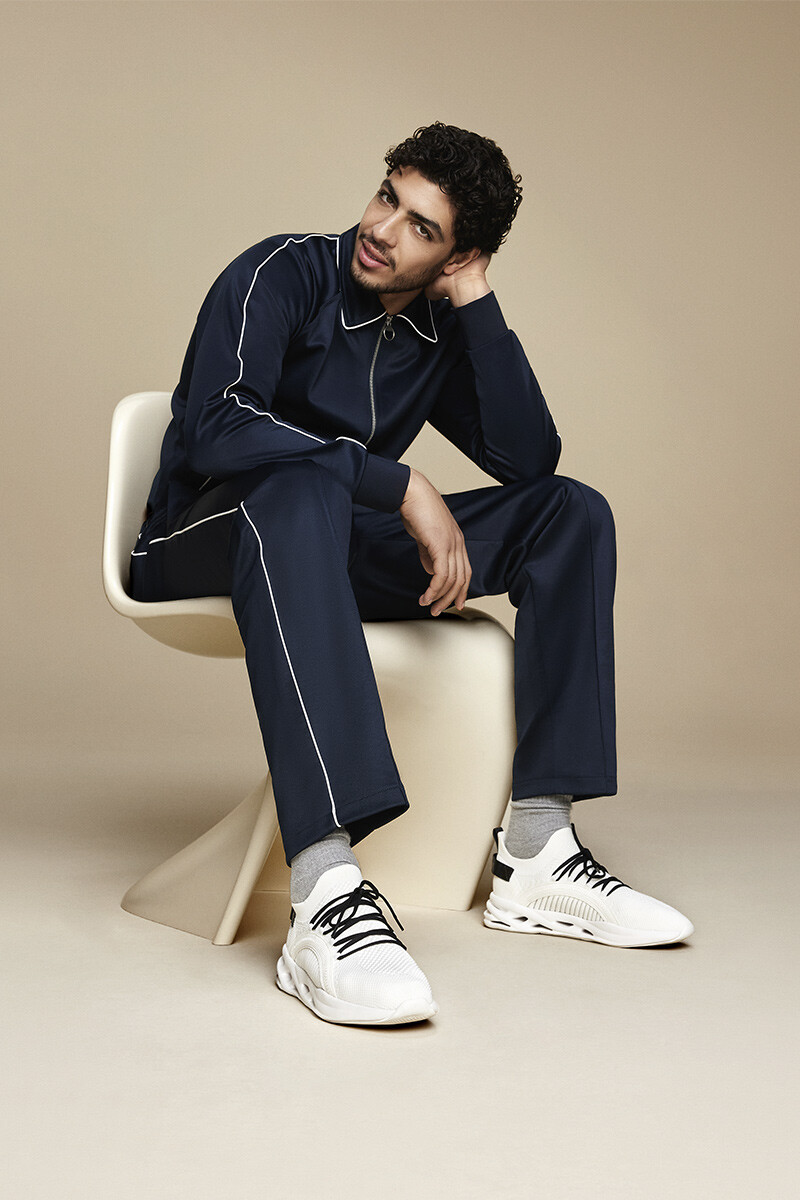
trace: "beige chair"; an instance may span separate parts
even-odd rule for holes
[[[364,624],[394,754],[411,804],[410,811],[360,842],[357,852],[365,877],[372,878],[394,903],[463,910],[469,908],[489,852],[492,827],[500,821],[510,794],[511,763],[514,749],[513,639],[497,621],[475,609],[434,621],[376,622]],[[251,893],[288,889],[288,876],[279,835],[269,774],[231,813],[191,844],[148,873],[126,893],[121,906],[131,913],[226,944],[232,943]],[[164,392],[142,392],[127,397],[116,406],[112,421],[103,558],[103,584],[111,606],[161,643],[202,656],[241,657],[244,652],[228,597],[215,597],[153,603],[135,602],[128,594],[129,561],[170,413],[170,395]]]

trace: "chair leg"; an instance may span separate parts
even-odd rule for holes
[[[227,945],[233,942],[245,909],[278,830],[278,825],[270,776],[268,775],[233,811],[192,843],[152,870],[128,890],[122,901],[122,908],[138,916],[209,939],[216,945]]]

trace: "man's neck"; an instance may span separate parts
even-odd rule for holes
[[[398,293],[379,294],[379,299],[388,315],[393,316],[409,305],[420,293],[422,289],[418,289],[414,291]]]

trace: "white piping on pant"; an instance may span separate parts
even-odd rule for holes
[[[320,749],[313,731],[308,713],[304,702],[287,647],[280,620],[269,575],[266,567],[262,540],[255,525],[249,516],[243,501],[240,506],[243,513],[254,532],[259,545],[260,559],[268,589],[277,627],[284,653],[311,739],[313,743],[324,778],[330,802],[334,822],[338,828],[342,827],[337,814],[329,777]]]
[[[196,527],[212,519],[235,513],[238,508],[233,509],[210,515],[197,521],[182,529],[174,531],[172,534],[160,537],[153,538],[148,541],[148,546],[157,543],[167,541]],[[131,556],[146,556],[148,552],[143,552],[133,551]]]

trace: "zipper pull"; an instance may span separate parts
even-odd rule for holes
[[[383,338],[390,342],[395,339],[395,332],[391,325],[393,319],[393,315],[388,315],[382,330]]]

